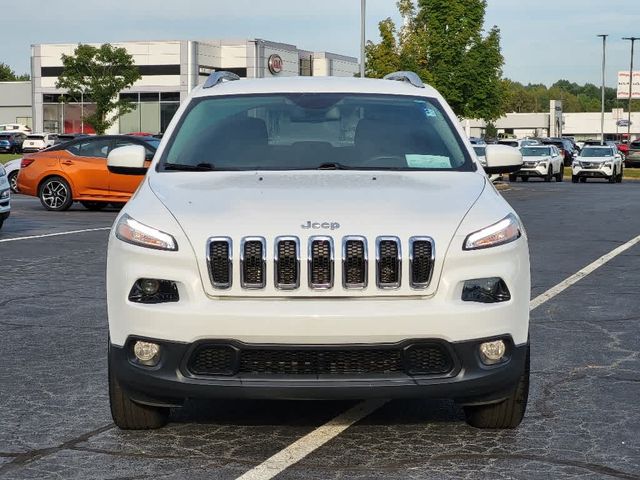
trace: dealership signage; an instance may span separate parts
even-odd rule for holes
[[[617,99],[629,99],[629,87],[630,71],[623,71],[618,73]],[[640,71],[633,71],[632,92],[632,99],[640,99]]]
[[[283,61],[281,57],[277,54],[271,54],[268,59],[268,68],[271,74],[275,75],[281,73],[283,69]]]

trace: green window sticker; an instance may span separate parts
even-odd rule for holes
[[[451,162],[448,156],[433,155],[415,154],[405,154],[406,161],[408,167],[413,168],[438,169],[448,169],[452,168]]]

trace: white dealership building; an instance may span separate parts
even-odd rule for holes
[[[356,58],[325,52],[314,52],[300,49],[294,45],[258,39],[237,40],[179,41],[144,41],[113,43],[115,47],[125,48],[132,56],[143,77],[120,95],[135,104],[135,109],[118,120],[109,133],[149,132],[154,133],[163,132],[180,104],[194,87],[203,82],[211,72],[221,70],[231,71],[242,77],[253,78],[300,75],[313,76],[353,76],[359,71],[359,64]],[[56,82],[62,71],[62,54],[72,55],[78,44],[41,44],[32,46],[31,70],[32,80],[32,130],[37,131],[60,132],[88,132],[88,126],[82,122],[82,118],[93,106],[90,99],[82,98],[76,103],[61,103],[61,96],[65,92],[56,88]]]

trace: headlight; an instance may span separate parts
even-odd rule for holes
[[[117,224],[115,234],[117,238],[125,242],[139,246],[155,249],[176,251],[178,249],[176,241],[171,235],[158,230],[143,224],[133,219],[129,215],[125,214],[120,219]]]
[[[0,165],[0,176],[2,176],[6,175],[6,171],[4,167],[2,166],[4,165]]]
[[[0,198],[1,200],[8,199],[10,195],[10,189],[7,189],[3,191],[0,191]]]
[[[611,162],[607,162],[602,165],[606,168],[610,168],[612,167],[612,163]]]
[[[463,246],[463,250],[470,250],[487,248],[505,244],[513,241],[517,239],[521,236],[521,231],[519,223],[515,215],[509,213],[505,218],[498,222],[483,229],[468,235]]]

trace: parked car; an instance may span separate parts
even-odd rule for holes
[[[500,139],[498,142],[499,144],[506,145],[517,148],[521,148],[526,146],[539,144],[538,140],[528,139]]]
[[[464,406],[469,424],[483,428],[515,428],[524,416],[528,392],[530,275],[527,236],[513,208],[487,184],[486,173],[510,172],[523,166],[519,150],[503,145],[486,146],[486,171],[481,170],[469,143],[464,140],[456,116],[441,95],[410,72],[398,72],[381,79],[298,77],[245,80],[229,72],[216,72],[190,94],[135,196],[121,211],[110,234],[107,261],[107,298],[109,317],[109,396],[114,423],[124,429],[158,428],[166,423],[170,407],[181,406],[186,398],[348,398],[409,396],[451,398]],[[110,151],[107,165],[115,172],[137,171],[146,161],[142,147],[131,146]]]
[[[515,182],[519,176],[525,183],[529,178],[536,177],[540,178],[549,183],[554,177],[558,183],[563,181],[564,170],[563,157],[558,149],[555,145],[542,145],[540,146],[528,146],[521,149],[523,157],[523,168],[520,170],[509,175],[509,180]]]
[[[10,192],[10,188],[9,183],[6,172],[3,166],[0,163],[0,228],[2,228],[4,222],[10,215],[11,205]]]
[[[12,193],[18,193],[17,184],[17,178],[20,168],[20,164],[23,158],[18,158],[5,163],[4,166],[10,186]]]
[[[563,158],[564,162],[564,166],[570,166],[574,158],[578,153],[572,142],[567,139],[561,138],[546,138],[541,140],[541,143],[545,145],[555,145],[560,152]]]
[[[19,192],[18,188],[17,179],[19,172],[22,158],[18,158],[5,163],[5,168],[7,172],[12,192],[17,193]],[[57,134],[54,141],[54,145],[58,145],[74,140],[74,139],[87,137],[90,135],[84,134]]]
[[[629,146],[627,143],[621,142],[615,142],[616,146],[618,150],[623,156],[624,159],[628,154],[629,150]]]
[[[59,211],[66,210],[77,200],[90,210],[99,210],[111,203],[127,202],[140,183],[145,172],[141,170],[134,176],[121,175],[109,172],[106,162],[107,156],[112,149],[124,146],[136,145],[144,149],[146,160],[150,162],[160,141],[151,137],[132,137],[121,135],[84,137],[58,145],[37,153],[25,155],[22,159],[17,181],[20,193],[39,197],[42,204],[47,210]]]
[[[621,183],[623,176],[623,167],[622,156],[612,147],[608,145],[604,146],[589,146],[585,145],[580,154],[572,163],[572,183],[586,182],[588,178],[602,178],[606,179],[611,183]]]
[[[469,137],[469,140],[472,145],[486,145],[486,141],[482,138],[476,137]]]
[[[628,152],[625,158],[625,165],[629,167],[636,167],[640,166],[640,139],[633,141],[629,144],[628,148]]]
[[[27,135],[22,146],[22,152],[26,153],[35,152],[45,149],[54,145],[57,135],[49,133],[37,133]]]
[[[26,137],[26,133],[16,131],[14,132],[0,132],[0,153],[20,153],[22,150],[22,146],[24,141]]]

